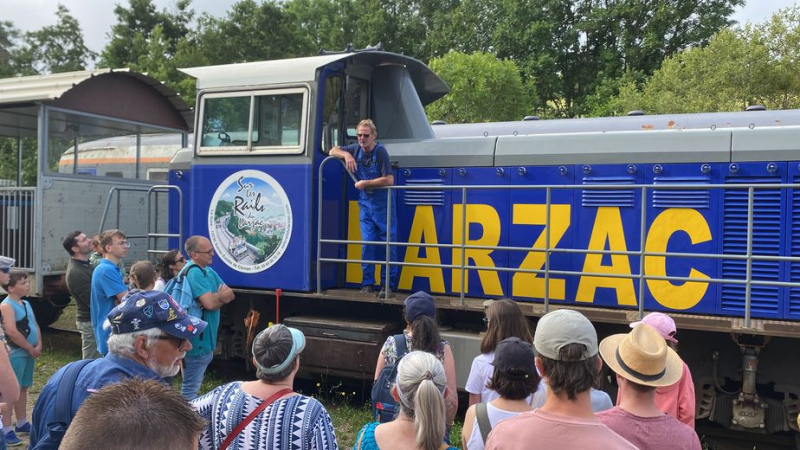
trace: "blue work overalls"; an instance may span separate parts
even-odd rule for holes
[[[359,190],[360,225],[362,240],[387,242],[387,189],[382,189]],[[354,154],[357,166],[356,176],[360,180],[371,180],[381,177],[376,154],[378,149],[383,146],[378,142],[372,152],[365,152],[360,145]],[[362,260],[385,261],[385,244],[383,245],[363,245],[362,250]],[[374,264],[362,264],[363,279],[362,286],[371,286],[376,284]],[[394,192],[392,192],[391,213],[391,241],[396,241],[397,231],[397,218],[394,197]],[[399,266],[390,266],[390,289],[396,290],[399,272]],[[390,252],[390,261],[397,261],[396,247],[392,246]],[[385,284],[385,266],[380,284]]]

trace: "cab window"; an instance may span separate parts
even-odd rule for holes
[[[303,140],[305,135],[307,94],[305,89],[285,89],[279,90],[244,93],[208,94],[203,96],[202,105],[201,137],[198,146],[199,153],[216,153],[221,154],[252,153],[296,154],[303,152]]]

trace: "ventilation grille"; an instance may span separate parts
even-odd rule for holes
[[[710,190],[706,189],[677,190],[675,189],[663,189],[655,188],[653,191],[653,207],[663,209],[674,208],[710,209],[711,195]],[[710,178],[702,176],[700,177],[654,177],[654,184],[665,185],[679,185],[710,184]]]
[[[793,189],[791,191],[792,213],[790,223],[791,236],[790,245],[790,256],[795,257],[800,256],[800,191]],[[788,314],[793,315],[800,315],[800,288],[789,288],[789,297]],[[790,282],[796,282],[800,281],[800,263],[789,262]],[[800,177],[797,176],[793,178],[792,183],[800,183]]]
[[[756,189],[754,193],[753,255],[776,256],[780,255],[781,229],[781,189]],[[723,238],[723,253],[743,255],[747,253],[747,215],[748,189],[725,189],[724,195]],[[751,314],[756,315],[778,315],[780,288],[775,286],[751,286]],[[726,312],[743,314],[745,309],[745,285],[722,284],[721,293],[721,309]],[[780,276],[780,261],[752,261],[752,279],[764,281],[778,281]],[[746,262],[742,260],[722,260],[722,278],[746,279]],[[726,184],[743,183],[776,183],[775,178],[738,177],[734,179],[726,179]]]
[[[445,198],[444,190],[420,190],[408,189],[404,191],[404,204],[410,206],[444,206]],[[410,186],[431,185],[444,185],[444,180],[438,178],[434,179],[428,179],[406,180],[406,185]]]
[[[617,189],[588,189],[582,191],[582,207],[635,207],[635,193],[634,189],[627,190]],[[584,185],[626,185],[635,184],[635,178],[624,175],[623,177],[584,177],[582,181]]]

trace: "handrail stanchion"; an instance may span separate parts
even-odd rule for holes
[[[639,320],[642,320],[644,316],[645,304],[645,293],[644,289],[645,279],[645,261],[646,229],[646,211],[647,187],[641,187],[641,197],[640,236],[640,242],[639,257],[640,261],[639,268],[638,310]]]
[[[322,196],[323,168],[326,163],[332,156],[327,156],[320,164],[318,171],[318,189],[317,194],[318,200],[317,202],[318,206],[317,216],[317,242],[316,281],[317,287],[316,291],[318,295],[322,293],[321,283],[322,233],[322,217],[323,205]]]
[[[390,276],[390,257],[391,253],[390,249],[392,217],[391,213],[392,207],[392,186],[386,186],[387,196],[387,227],[386,248],[386,252],[385,256],[386,262],[384,277],[385,281],[384,288],[386,295],[386,299],[389,299],[391,295]]]
[[[109,192],[101,219],[100,225],[97,234],[101,234],[104,229],[107,215],[110,208],[110,204],[114,194],[117,190],[117,187],[112,187]]]
[[[750,186],[748,189],[747,226],[746,274],[745,281],[745,309],[744,328],[751,328],[751,314],[752,265],[754,214],[754,187]]]
[[[182,190],[179,186],[169,185],[156,185],[151,187],[147,191],[148,229],[146,234],[147,238],[147,250],[148,254],[166,253],[166,251],[157,250],[157,243],[159,238],[179,238],[179,246],[184,242],[183,235],[183,197]],[[158,193],[169,193],[170,189],[176,191],[178,195],[178,212],[179,216],[178,225],[178,233],[158,233]],[[151,222],[154,223],[154,232],[150,231],[152,202],[151,201],[155,194],[155,220]],[[154,245],[154,249],[150,250],[150,245],[151,239]]]
[[[467,188],[462,187],[462,222],[461,245],[461,271],[460,302],[463,307],[465,303],[465,295],[466,285],[465,287],[466,271],[465,267],[466,259],[465,253],[466,249],[467,227],[467,219],[466,221],[467,211],[466,204]]]
[[[327,156],[320,164],[318,171],[318,202],[317,238],[317,294],[322,294],[321,281],[321,272],[322,234],[322,214],[323,210],[322,203],[323,173],[324,166],[328,161],[332,159],[340,161],[344,167],[345,171],[350,177],[354,183],[358,181],[355,177],[355,175],[348,170],[344,161],[333,156]]]
[[[549,186],[546,190],[546,205],[545,228],[545,254],[544,299],[544,308],[545,314],[549,312],[550,303],[549,292],[550,270],[550,264],[551,226],[551,190]]]
[[[117,198],[116,213],[116,223],[115,228],[119,229],[120,225],[121,209],[121,198],[122,192],[121,190],[117,192],[116,200]]]

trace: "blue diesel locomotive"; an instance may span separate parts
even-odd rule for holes
[[[514,298],[532,321],[551,308],[579,308],[596,324],[601,335],[616,332],[653,309],[670,313],[679,325],[683,356],[693,371],[697,395],[697,416],[718,427],[794,439],[800,402],[800,340],[800,219],[800,111],[774,111],[562,120],[529,120],[502,123],[430,126],[423,107],[448,93],[448,86],[421,62],[402,55],[370,50],[296,59],[183,69],[198,81],[194,147],[180,150],[170,164],[169,181],[183,192],[183,208],[171,207],[172,233],[209,235],[217,252],[214,267],[228,284],[238,290],[237,299],[224,313],[221,348],[226,356],[245,355],[247,331],[241,320],[249,310],[260,310],[263,322],[283,319],[305,329],[311,342],[303,366],[327,373],[371,379],[379,346],[394,328],[403,294],[384,300],[358,292],[361,280],[361,245],[397,246],[400,291],[425,290],[434,294],[458,362],[461,388],[477,348],[485,299]],[[394,166],[395,188],[374,190],[373,195],[394,195],[397,206],[398,241],[366,244],[359,234],[357,191],[341,163],[326,154],[332,146],[355,142],[355,127],[364,117],[373,119]]]

